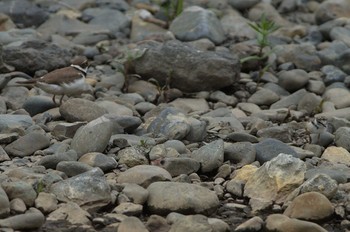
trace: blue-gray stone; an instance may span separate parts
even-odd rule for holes
[[[180,140],[184,138],[189,132],[190,130],[190,126],[186,119],[186,116],[175,108],[171,107],[168,107],[163,110],[150,124],[147,129],[147,132],[153,133],[157,135],[163,135],[167,137],[169,139],[176,139]]]
[[[216,90],[230,86],[239,79],[240,73],[240,63],[237,55],[226,52],[200,51],[189,45],[176,40],[172,40],[164,43],[160,43],[152,41],[146,42],[139,45],[138,49],[146,49],[144,55],[133,62],[135,72],[145,79],[153,78],[157,80],[160,85],[164,85],[171,74],[171,80],[169,84],[172,88],[176,88],[184,92],[196,92],[204,90]]]
[[[33,125],[34,123],[31,117],[27,115],[15,115],[5,114],[1,114],[0,117],[0,132],[3,132],[10,131],[13,129],[22,128],[20,129],[25,129]]]
[[[185,9],[181,14],[176,17],[170,25],[169,29],[179,40],[186,41],[190,41],[197,40],[203,38],[207,38],[216,44],[222,43],[225,39],[225,34],[222,26],[220,22],[213,12],[196,6],[192,6]]]
[[[100,117],[90,122],[86,125],[82,127],[80,127],[74,136],[71,143],[71,148],[76,151],[79,158],[86,153],[91,152],[103,152],[107,146],[110,138],[114,129],[112,121],[104,117]]]
[[[282,142],[276,139],[272,139],[268,138],[270,139],[266,139],[259,143],[255,145],[256,153],[256,160],[260,162],[260,164],[262,164],[276,157],[281,153],[288,154],[298,158],[298,154],[290,147]]]
[[[46,148],[50,145],[50,139],[46,136],[40,133],[36,132],[31,132],[11,143],[5,147],[5,151],[10,155],[20,157],[28,156],[31,155],[38,150],[40,150]]]
[[[93,168],[92,170],[85,172],[81,174],[59,182],[53,184],[50,189],[50,192],[56,195],[59,201],[67,202],[72,201],[76,203],[81,206],[90,207],[101,207],[110,203],[111,199],[110,191],[111,191],[110,187],[101,169],[97,168]]]

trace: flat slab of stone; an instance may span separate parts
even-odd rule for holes
[[[150,212],[157,214],[163,214],[165,215],[171,212],[176,212],[186,214],[202,214],[209,215],[216,211],[216,210],[219,205],[219,199],[214,192],[204,187],[194,184],[183,183],[175,182],[155,182],[150,185],[147,189],[149,192],[149,197],[147,203]]]
[[[50,144],[50,139],[46,136],[40,133],[36,132],[32,132],[18,139],[5,147],[5,151],[10,155],[20,157],[28,156],[31,155],[38,150],[40,150],[44,148],[47,148]]]
[[[100,168],[95,168],[91,170],[81,174],[59,182],[53,184],[50,189],[50,192],[56,195],[59,201],[68,202],[72,201],[76,203],[80,206],[87,208],[92,207],[101,207],[108,204],[111,200],[110,187],[102,172]]]
[[[34,123],[32,119],[29,115],[15,115],[1,114],[0,117],[0,130],[1,132],[10,131],[13,129],[17,128],[21,128],[25,129],[34,124]]]

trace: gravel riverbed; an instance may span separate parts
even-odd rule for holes
[[[350,0],[266,0],[185,0],[182,12],[171,19],[162,4],[167,1],[137,0],[1,0],[0,8],[0,231],[42,231],[195,232],[253,232],[266,231],[289,232],[331,232],[350,231],[350,54]],[[90,91],[77,96],[64,97],[62,105],[56,105],[49,94],[36,87],[16,84],[26,76],[39,77],[58,68],[69,66],[75,56],[86,56],[90,63],[86,80]],[[254,60],[241,63],[240,59],[258,54],[257,33],[247,24],[261,21],[262,15],[280,27],[268,36],[268,46],[264,49],[266,69],[262,72],[261,62]]]

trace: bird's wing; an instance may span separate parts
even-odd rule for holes
[[[63,68],[55,70],[47,74],[40,78],[40,82],[43,82],[49,84],[54,84],[59,85],[62,83],[67,83],[71,82],[75,79],[81,78],[83,75],[81,72],[71,67],[65,67],[67,68]]]

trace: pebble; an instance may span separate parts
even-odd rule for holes
[[[319,111],[319,109],[322,103],[322,98],[317,95],[314,93],[308,93],[304,95],[304,96],[300,101],[298,104],[297,110],[300,111],[306,112],[307,114],[311,115]]]
[[[226,163],[226,164],[224,163],[223,165],[219,167],[217,173],[214,178],[215,178],[215,183],[221,184],[223,183],[225,179],[223,178],[227,178],[231,173],[231,169],[230,165]]]
[[[107,113],[112,114],[123,116],[132,116],[133,114],[133,110],[124,105],[109,101],[100,101],[96,104],[102,108],[106,110]]]
[[[43,225],[45,221],[45,217],[38,209],[34,208],[31,208],[26,211],[26,213],[13,216],[9,217],[5,219],[0,219],[0,226],[6,228],[11,228],[15,230],[34,230],[38,229]]]
[[[149,159],[153,161],[156,160],[158,160],[162,158],[175,158],[180,156],[179,152],[172,148],[166,148],[164,144],[161,144],[154,146],[149,153]]]
[[[159,160],[159,162],[158,166],[160,166],[166,170],[170,173],[172,177],[178,176],[182,174],[188,174],[195,173],[199,170],[201,165],[200,162],[194,159],[190,158],[183,157],[181,158],[166,158]],[[153,164],[157,164],[156,160]]]
[[[135,92],[139,94],[148,102],[152,102],[156,101],[159,91],[156,86],[147,81],[141,80],[137,81],[136,81],[130,84],[128,91],[131,93],[133,93]]]
[[[178,140],[168,140],[164,143],[164,147],[167,148],[172,148],[176,150],[179,154],[185,154],[187,151],[187,149],[184,143]]]
[[[209,231],[214,229],[209,223],[207,218],[205,216],[201,215],[189,215],[191,216],[186,216],[176,221],[175,222],[171,227],[169,231],[196,231],[194,232],[201,231]]]
[[[196,40],[202,38],[207,38],[216,44],[220,44],[225,40],[225,36],[224,31],[220,22],[216,16],[212,12],[202,8],[196,6],[192,6],[183,11],[170,25],[169,30],[174,33],[177,38],[183,41],[191,41]],[[196,30],[196,28],[200,28],[203,27],[203,30]]]
[[[263,88],[256,92],[248,99],[248,103],[252,103],[258,105],[258,106],[265,105],[269,106],[270,105],[278,101],[280,98],[276,93],[271,90]]]
[[[119,160],[117,161],[121,164],[124,164],[129,167],[133,167],[139,165],[145,165],[149,164],[149,162],[145,155],[139,150],[133,147],[126,147],[126,148],[118,152],[118,156]]]
[[[323,94],[325,90],[325,86],[324,82],[316,80],[309,80],[309,81],[306,88],[307,88],[308,91],[319,95]]]
[[[50,145],[50,141],[48,137],[40,133],[34,132],[32,132],[7,145],[5,148],[5,150],[9,155],[18,157],[22,157],[32,155],[35,151],[46,148]]]
[[[249,115],[260,111],[261,110],[260,107],[255,104],[251,103],[239,103],[238,102],[237,107],[240,109],[245,112],[245,113]]]
[[[65,202],[73,201],[74,202],[81,206],[92,209],[98,209],[107,204],[111,201],[110,191],[110,187],[103,175],[103,172],[99,168],[95,168],[90,170],[62,181],[53,184],[50,189],[50,192],[57,196],[57,200]],[[75,197],[79,194],[79,198]]]
[[[301,69],[293,69],[295,70],[281,71],[278,75],[278,84],[283,88],[290,92],[294,92],[300,89],[305,86],[308,82],[309,81],[309,77],[307,72]]]
[[[58,208],[49,214],[47,219],[53,221],[61,220],[65,220],[70,223],[73,224],[91,225],[91,221],[89,219],[91,216],[88,212],[80,208],[78,204],[71,201],[68,201],[70,202],[60,204]]]
[[[113,125],[112,121],[103,117],[101,117],[91,121],[87,124],[79,129],[75,134],[72,140],[71,144],[71,148],[77,152],[79,159],[83,155],[89,152],[103,152],[107,145],[111,137],[113,129]],[[90,135],[93,134],[93,136]]]
[[[50,168],[55,170],[57,165],[59,163],[63,161],[76,161],[77,159],[77,155],[75,151],[73,150],[68,150],[70,151],[55,154],[47,156],[45,156],[38,160],[36,164],[44,166],[46,168]]]
[[[244,195],[252,199],[258,199],[264,202],[283,202],[288,195],[295,188],[300,185],[303,181],[306,170],[306,164],[302,161],[289,155],[281,153],[276,157],[270,161],[263,164],[248,180],[244,187]],[[258,210],[259,205],[255,205],[251,203],[253,211]]]
[[[254,165],[248,164],[250,165],[246,165],[241,168],[234,171],[231,176],[232,179],[240,181],[247,182],[250,177],[257,171],[258,167]]]
[[[326,75],[323,79],[324,84],[327,86],[333,83],[340,82],[344,82],[345,78],[348,75],[345,73],[340,69],[333,65],[326,65],[321,68],[321,71]]]
[[[86,123],[84,122],[76,122],[72,123],[59,123],[55,125],[52,131],[52,135],[59,138],[73,138],[76,132],[81,126],[86,125]]]
[[[170,107],[165,109],[159,113],[158,117],[155,118],[150,124],[147,129],[148,132],[160,135],[164,135],[165,136],[169,139],[175,139],[180,140],[184,138],[188,134],[190,130],[190,126],[185,115],[175,108]]]
[[[170,227],[170,225],[168,225],[166,219],[158,215],[151,215],[148,220],[146,224],[147,229],[150,231],[169,231]]]
[[[264,128],[258,131],[257,134],[258,137],[264,139],[275,139],[281,141],[285,143],[289,143],[292,142],[292,138],[289,132],[291,129],[289,125],[283,125],[279,126],[275,126]]]
[[[135,231],[140,232],[148,232],[147,228],[144,225],[141,221],[141,220],[136,217],[128,217],[122,221],[118,227],[118,231],[123,232]]]
[[[33,116],[37,114],[42,113],[50,109],[55,107],[55,105],[50,97],[44,96],[31,96],[24,102],[22,107],[28,112],[30,116]]]
[[[37,196],[37,194],[33,188],[30,184],[23,181],[19,181],[15,182],[10,182],[2,183],[2,187],[5,192],[10,200],[18,198],[22,200],[25,204],[25,205],[29,207],[34,205],[34,202]]]
[[[245,165],[250,164],[254,162],[256,157],[256,150],[254,146],[249,142],[238,142],[234,143],[225,143],[224,146],[224,159],[225,161],[229,160],[230,162],[235,164],[235,166],[240,167],[244,166]]]
[[[201,164],[201,171],[204,172],[210,172],[217,168],[221,166],[224,160],[224,144],[223,140],[217,140],[203,146],[197,150],[193,151],[191,155],[192,158],[197,161]]]
[[[228,134],[225,139],[229,141],[236,142],[245,142],[258,143],[259,141],[259,139],[253,135],[243,132],[233,132],[229,134]]]
[[[321,62],[320,58],[316,55],[316,47],[310,44],[299,44],[301,45],[293,44],[288,44],[286,45],[278,45],[275,47],[278,60],[277,58],[278,63],[282,63],[291,62],[295,64],[297,69],[301,69],[305,71],[308,71],[319,70],[321,66]]]
[[[126,184],[122,191],[133,203],[143,205],[147,200],[149,194],[147,190],[144,188],[136,184]]]
[[[350,131],[348,127],[339,127],[335,132],[334,143],[335,141],[336,146],[342,147],[348,151],[350,151],[350,144],[348,140],[350,133]]]
[[[129,216],[138,216],[142,213],[143,209],[143,207],[141,204],[137,204],[129,202],[122,202],[116,207],[111,211],[114,212],[118,214],[121,214]]]
[[[325,174],[317,174],[311,178],[306,181],[298,188],[291,194],[288,197],[288,199],[292,199],[294,197],[294,193],[298,194],[302,193],[311,192],[318,192],[322,194],[328,198],[331,199],[334,197],[338,189],[338,183],[333,179],[329,176]]]
[[[271,105],[270,109],[274,109],[287,108],[291,106],[298,106],[298,104],[300,101],[304,96],[307,92],[305,89],[301,89],[289,95],[290,96],[285,97]]]
[[[65,102],[60,107],[60,113],[68,122],[85,121],[89,122],[102,116],[108,112],[104,109],[100,107],[95,103],[94,102],[83,99],[79,99],[73,98],[74,99],[70,99]]]
[[[10,201],[10,210],[11,214],[17,214],[24,213],[27,209],[25,203],[19,198],[14,198],[14,199]]]
[[[69,177],[75,176],[88,171],[94,168],[89,165],[81,162],[75,161],[62,161],[58,163],[55,169],[64,173]]]
[[[235,232],[253,231],[259,231],[263,228],[264,222],[260,217],[256,216],[252,218],[239,225],[235,230]]]
[[[232,179],[234,180],[230,180],[226,185],[226,191],[234,196],[241,197],[243,197],[243,191],[244,183],[243,181]]]
[[[301,232],[306,230],[309,231],[322,232],[324,232],[328,231],[324,229],[320,226],[315,223],[297,219],[292,219],[284,215],[280,214],[272,214],[267,217],[266,222],[266,229],[272,231],[276,231],[280,232],[284,231],[293,232]]]
[[[343,164],[348,165],[350,164],[350,153],[345,149],[341,147],[337,147],[331,146],[327,148],[326,148],[321,157],[322,158],[328,160],[333,163],[339,163]]]
[[[104,155],[106,154],[95,152],[90,152],[92,153],[87,153],[80,157],[78,161],[88,165],[92,167],[99,167],[102,171],[107,172],[116,168],[118,164],[115,159],[114,159],[111,157]]]
[[[339,88],[333,88],[326,90],[323,96],[323,98],[324,100],[332,102],[336,108],[340,109],[345,108],[350,106],[350,103],[348,99],[350,95],[350,93],[347,89]]]
[[[216,91],[212,93],[211,93],[209,97],[210,100],[215,101],[222,102],[228,105],[234,106],[235,105],[236,105],[238,100],[233,96],[226,95],[224,92],[220,91]]]
[[[129,133],[133,133],[135,129],[136,129],[140,126],[142,122],[140,118],[132,116],[122,115],[110,114],[108,114],[103,116],[109,119],[113,122],[113,134],[122,133],[124,132]]]
[[[255,143],[256,155],[256,160],[260,162],[260,163],[264,163],[276,157],[281,153],[283,153],[291,155],[295,157],[298,157],[297,153],[291,148],[287,145],[276,139],[270,139],[268,138],[256,144]]]
[[[296,218],[306,220],[321,220],[331,216],[334,212],[334,208],[330,201],[322,194],[317,192],[307,192],[309,193],[304,193],[295,198],[291,203],[286,209],[283,214],[287,216],[292,218]]]
[[[158,181],[162,181],[171,180],[172,178],[169,172],[168,172],[164,169],[156,166],[144,165],[138,165],[136,166],[131,168],[122,173],[118,176],[117,181],[119,183],[132,183],[137,184],[145,188],[146,188],[152,183]]]
[[[124,15],[121,11],[115,9],[101,8],[88,8],[83,11],[83,13],[82,17],[86,17],[90,18],[88,25],[97,25],[103,27],[100,29],[104,30],[103,29],[109,30],[112,34],[116,35],[120,35],[123,30],[125,31],[127,27],[129,27],[130,23],[130,19]]]
[[[229,0],[228,3],[234,8],[238,10],[246,10],[250,8],[259,2],[260,1],[254,0],[243,1],[235,0]]]
[[[54,211],[58,208],[58,202],[56,196],[53,194],[52,193],[40,192],[35,200],[35,207],[40,210],[43,214],[48,214]]]

